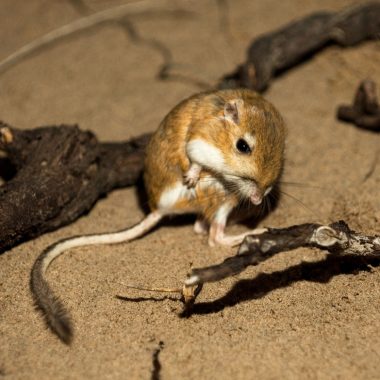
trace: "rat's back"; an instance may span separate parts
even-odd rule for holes
[[[169,189],[177,183],[182,181],[182,175],[188,169],[190,164],[185,152],[186,138],[189,128],[196,113],[195,110],[200,99],[200,95],[196,95],[183,101],[170,111],[160,124],[158,128],[153,135],[147,147],[145,160],[144,177],[145,188],[147,193],[150,207],[152,211],[156,210],[159,206],[160,198],[164,191]]]

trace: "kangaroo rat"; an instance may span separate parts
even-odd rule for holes
[[[42,311],[49,326],[65,343],[70,343],[72,336],[72,329],[69,316],[64,307],[51,290],[45,277],[46,270],[53,260],[68,249],[85,245],[118,243],[132,240],[142,235],[151,229],[166,215],[185,213],[194,213],[198,215],[194,228],[196,233],[205,233],[209,228],[209,244],[238,245],[251,231],[230,237],[224,233],[228,217],[233,209],[251,204],[258,206],[280,178],[284,160],[285,128],[282,118],[273,105],[252,90],[239,90],[224,90],[198,94],[183,101],[172,110],[163,120],[147,146],[145,164],[144,179],[151,212],[139,223],[132,227],[118,232],[74,237],[56,242],[40,254],[33,267],[31,275],[31,288],[36,304]]]

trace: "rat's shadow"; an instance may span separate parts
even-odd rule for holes
[[[263,272],[253,279],[240,280],[222,297],[213,301],[195,303],[190,313],[200,315],[216,313],[221,311],[227,307],[232,307],[239,303],[264,297],[269,293],[274,290],[286,287],[296,282],[303,281],[308,281],[322,283],[327,283],[335,276],[343,274],[357,274],[361,272],[370,272],[372,267],[376,267],[380,265],[380,258],[376,257],[365,257],[352,255],[342,256],[337,256],[329,254],[324,260],[313,262],[304,262],[277,272],[267,274]]]

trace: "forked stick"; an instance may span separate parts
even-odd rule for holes
[[[380,236],[369,236],[358,233],[350,229],[344,221],[340,221],[328,225],[324,225],[308,223],[293,226],[286,228],[270,228],[265,232],[259,235],[253,235],[247,236],[239,248],[237,255],[226,259],[220,264],[202,268],[193,269],[184,284],[191,287],[221,280],[239,273],[249,266],[258,264],[268,259],[278,253],[288,251],[302,247],[315,247],[336,255],[359,255],[361,256],[380,255]],[[193,304],[198,293],[192,298],[188,298],[190,303]]]
[[[185,280],[185,285],[197,285],[221,280],[239,273],[249,266],[254,266],[278,253],[295,249],[301,247],[315,247],[337,255],[359,255],[363,256],[376,255],[380,255],[380,236],[367,236],[356,232],[350,229],[344,221],[340,221],[328,225],[312,224],[305,224],[297,225],[286,228],[270,228],[265,232],[259,235],[251,235],[247,236],[239,248],[237,255],[226,259],[221,263],[213,266],[195,269],[192,270],[189,278]]]
[[[292,226],[287,228],[269,228],[260,235],[248,235],[240,246],[236,256],[229,257],[219,264],[207,267],[193,269],[188,277],[184,282],[182,289],[172,289],[126,285],[127,287],[142,290],[164,292],[174,292],[182,294],[185,307],[184,312],[191,312],[191,308],[205,283],[219,281],[225,278],[238,274],[248,267],[257,265],[278,253],[288,251],[302,247],[315,247],[327,251],[332,254],[339,255],[380,256],[380,236],[369,236],[353,231],[343,220],[327,225],[314,224],[310,223]]]

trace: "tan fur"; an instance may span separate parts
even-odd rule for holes
[[[182,180],[183,174],[190,168],[190,162],[186,152],[186,144],[195,139],[200,139],[204,140],[221,151],[227,167],[226,173],[247,179],[254,180],[260,192],[271,186],[278,180],[282,169],[284,152],[285,130],[283,121],[277,110],[271,104],[258,94],[249,90],[225,90],[195,95],[177,105],[164,119],[148,145],[146,157],[144,178],[151,209],[156,211],[161,194]],[[204,216],[210,221],[219,206],[227,201],[236,206],[240,197],[227,189],[223,191],[210,189],[200,189],[196,186],[196,198],[179,200],[176,205],[177,211],[190,211],[199,213]],[[242,154],[236,148],[236,141],[247,133],[255,135],[256,143],[251,155]],[[226,103],[238,100],[239,114],[239,122],[236,124],[224,117],[224,108]],[[218,173],[213,173],[211,168],[211,174],[217,177]]]

